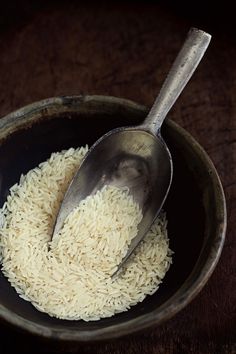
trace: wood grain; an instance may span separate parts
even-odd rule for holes
[[[21,5],[14,3],[3,8],[0,18],[0,117],[28,103],[51,96],[82,93],[114,95],[131,99],[146,105],[151,105],[176,54],[191,24],[168,7],[161,6],[157,3],[144,3],[103,2],[85,4],[81,2],[50,1],[42,5],[35,1],[22,1]],[[227,32],[220,34],[213,25],[208,26],[215,34],[207,54],[199,68],[169,116],[189,131],[197,139],[210,155],[221,177],[226,195],[228,212],[228,228],[226,241],[220,261],[213,275],[198,297],[186,308],[166,324],[139,335],[114,342],[78,348],[77,344],[69,343],[43,342],[38,339],[15,332],[4,326],[1,327],[1,353],[7,353],[11,347],[17,346],[16,352],[52,352],[113,354],[124,353],[160,354],[193,353],[236,353],[236,335],[235,306],[236,300],[235,283],[236,275],[235,271],[236,185],[236,44],[233,37],[227,37]]]

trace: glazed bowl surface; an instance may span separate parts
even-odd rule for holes
[[[167,119],[162,129],[162,134],[172,154],[174,167],[173,182],[164,209],[167,213],[170,248],[174,251],[172,264],[158,291],[128,311],[109,318],[93,322],[59,320],[37,310],[29,303],[20,298],[4,276],[0,272],[0,319],[12,325],[32,333],[49,338],[87,342],[111,339],[134,333],[159,324],[173,316],[190,302],[199,292],[208,280],[218,261],[224,242],[226,226],[226,213],[225,198],[219,177],[210,159],[203,149],[188,132],[172,121]],[[5,202],[10,187],[19,180],[20,176],[48,158],[52,152],[93,143],[103,134],[116,127],[136,125],[144,119],[148,111],[145,107],[128,100],[106,96],[66,96],[52,98],[37,102],[13,112],[0,120],[0,206]]]

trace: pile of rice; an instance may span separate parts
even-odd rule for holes
[[[86,198],[68,217],[59,235],[49,244],[55,217],[64,194],[75,171],[79,166],[88,148],[71,149],[52,154],[50,158],[20,178],[19,184],[13,186],[0,214],[2,221],[0,232],[0,252],[3,272],[22,299],[29,301],[39,310],[61,319],[74,320],[82,319],[86,321],[95,320],[113,315],[126,310],[157,290],[171,263],[171,253],[167,233],[167,222],[164,213],[157,219],[145,239],[138,247],[123,271],[118,277],[111,277],[127,250],[132,238],[137,234],[137,228],[142,216],[142,212],[129,194],[128,190],[107,186],[93,196]]]

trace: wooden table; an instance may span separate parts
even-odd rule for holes
[[[158,3],[117,2],[80,4],[66,1],[52,2],[23,1],[19,4],[12,1],[2,9],[0,19],[0,116],[4,115],[28,103],[44,98],[58,95],[87,93],[119,96],[131,99],[146,105],[151,105],[176,54],[192,22],[205,24],[204,29],[211,30],[214,34],[212,43],[201,65],[169,116],[189,131],[204,147],[214,162],[223,182],[227,200],[228,214],[228,229],[226,241],[220,261],[212,277],[200,294],[194,301],[171,320],[159,327],[134,337],[122,339],[112,343],[103,343],[96,346],[89,346],[78,349],[77,344],[46,343],[30,336],[24,335],[2,326],[0,330],[2,354],[9,352],[9,348],[16,347],[15,352],[51,352],[116,354],[121,353],[140,353],[145,354],[204,353],[215,354],[236,352],[235,330],[236,324],[234,313],[236,300],[235,291],[235,270],[236,184],[236,43],[233,35],[227,36],[231,27],[227,26],[227,18],[223,18],[226,30],[221,34],[214,21],[207,22],[207,18],[197,13],[187,21],[189,13],[185,12],[182,16],[170,6],[164,6]]]

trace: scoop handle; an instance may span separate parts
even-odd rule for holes
[[[158,134],[162,124],[167,114],[174,104],[178,97],[193,74],[205,52],[211,40],[211,35],[201,30],[195,28],[191,28],[183,45],[175,60],[163,85],[160,92],[142,126],[144,128],[154,134]]]

